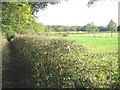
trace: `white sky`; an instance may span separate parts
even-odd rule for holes
[[[93,23],[99,26],[104,26],[108,25],[108,24],[111,19],[118,24],[118,0],[101,0],[95,3],[93,7],[92,5],[89,9],[87,5],[87,4],[89,0],[68,0],[68,2],[66,1],[62,1],[61,3],[54,5],[49,5],[47,9],[42,11],[40,10],[37,14],[38,17],[37,21],[40,22],[44,23],[46,25],[78,25],[82,26],[88,24],[86,23],[95,22]]]

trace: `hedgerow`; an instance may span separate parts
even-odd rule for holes
[[[6,87],[23,88],[118,88],[119,84],[117,83],[118,79],[118,67],[117,63],[118,59],[117,60],[118,54],[116,53],[109,53],[105,54],[103,53],[95,54],[88,52],[86,48],[82,45],[78,44],[74,41],[65,40],[59,39],[52,39],[45,37],[33,37],[23,36],[21,37],[17,37],[10,43],[9,44],[9,57],[7,60],[3,58],[4,59],[3,76],[3,87],[6,88]]]

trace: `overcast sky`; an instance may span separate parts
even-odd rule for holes
[[[111,19],[118,24],[118,0],[100,0],[93,5],[95,6],[91,6],[89,9],[87,6],[87,4],[89,0],[69,0],[68,2],[66,1],[62,1],[61,3],[54,5],[49,5],[46,10],[41,11],[41,9],[37,14],[38,18],[37,21],[40,22],[44,23],[46,25],[78,25],[82,26],[88,24],[86,23],[95,22],[93,23],[99,26],[106,26],[109,22]]]

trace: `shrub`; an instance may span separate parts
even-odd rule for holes
[[[76,74],[79,74],[77,70],[79,63],[79,59],[77,51],[81,51],[81,53],[85,51],[84,47],[82,46],[83,45],[79,46],[72,41],[64,40],[51,39],[40,37],[42,38],[35,37],[37,38],[31,37],[16,37],[10,44],[10,66],[11,79],[9,83],[11,83],[10,86],[15,87],[39,87],[44,88],[49,87],[47,88],[54,87],[52,88],[56,87],[60,88],[61,87],[65,88],[66,87],[74,87],[74,80],[76,80],[78,75]]]
[[[9,60],[4,61],[3,72],[3,87],[12,87],[19,88],[17,87],[28,88],[79,88],[109,88],[115,88],[119,87],[119,83],[117,86],[116,81],[118,81],[118,76],[117,68],[118,68],[117,64],[117,60],[118,54],[116,53],[106,53],[108,54],[103,53],[95,54],[88,52],[87,51],[85,47],[79,44],[79,45],[74,41],[63,40],[59,39],[50,39],[46,37],[42,37],[22,36],[18,36],[20,37],[16,37],[13,41],[9,43]]]

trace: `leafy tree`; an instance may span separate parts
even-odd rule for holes
[[[86,25],[82,26],[80,30],[86,32],[84,31],[88,31],[86,29]]]
[[[51,2],[53,1],[49,2],[28,2],[30,6],[31,4],[32,12],[33,15],[39,11],[39,9],[45,10],[49,4],[52,5],[54,5],[60,3],[62,0],[61,0],[57,2]],[[88,4],[88,8],[89,7],[92,5],[97,1],[99,0],[89,0],[87,6]],[[64,0],[65,1],[70,1],[68,0]]]
[[[28,3],[31,7],[32,11],[32,15],[33,15],[39,11],[41,8],[41,10],[45,10],[49,4],[53,5],[59,3],[57,2],[28,2]]]
[[[101,26],[97,27],[100,29],[100,32],[104,31],[102,32],[107,31],[108,31],[107,27],[105,26]]]
[[[110,20],[108,25],[107,28],[111,33],[111,38],[113,36],[113,32],[116,32],[117,30],[117,24],[112,20]]]
[[[92,23],[88,23],[85,27],[84,25],[84,30],[88,32],[89,33],[95,34],[94,33],[99,31],[99,28],[95,25],[94,25],[93,21]]]
[[[12,36],[14,36],[15,33],[21,33],[22,29],[23,31],[29,21],[29,18],[31,14],[31,8],[28,4],[26,1],[26,3],[16,2],[3,2],[2,5],[2,31],[6,36],[8,38]]]
[[[33,34],[36,33],[34,34],[39,34],[43,32],[45,32],[45,30],[47,26],[46,26],[42,23],[37,22],[35,18],[31,16],[30,21],[28,25],[28,30],[33,32]]]
[[[47,24],[45,31],[46,32],[54,32],[55,31],[53,27],[48,25]]]
[[[70,27],[69,29],[69,26],[61,26],[63,27],[63,31],[69,31]]]
[[[55,25],[51,26],[53,27],[54,31],[58,32],[59,31],[58,28],[60,26]]]
[[[77,31],[81,31],[83,27],[82,26],[78,26],[77,29]]]
[[[28,32],[28,29],[27,29],[30,23],[31,23],[32,25],[33,21],[32,20],[32,24],[31,22],[30,17],[31,19],[31,15],[34,15],[34,13],[39,11],[39,9],[43,9],[42,10],[48,6],[48,4],[56,4],[52,2],[49,3],[47,2],[2,2],[2,31],[5,36],[10,39],[12,37],[14,37],[15,33],[21,33]],[[44,25],[36,23],[37,28],[41,26],[45,26]],[[35,32],[39,33],[37,32],[41,30],[34,29],[38,31]]]

